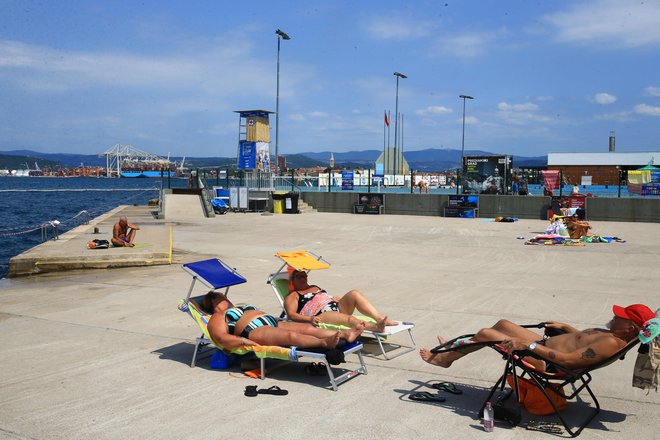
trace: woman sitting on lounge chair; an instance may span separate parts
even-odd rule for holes
[[[398,324],[380,313],[361,292],[353,289],[342,297],[333,297],[316,285],[310,286],[307,282],[308,274],[304,271],[292,271],[291,280],[294,288],[284,300],[284,306],[288,317],[294,321],[311,323],[316,326],[322,323],[350,327],[356,329],[364,329],[370,331],[383,332],[386,326]],[[375,323],[368,323],[351,315],[356,309],[361,313],[375,320]]]
[[[211,291],[202,299],[202,306],[205,311],[212,314],[207,326],[211,339],[217,344],[226,349],[234,349],[244,345],[294,346],[301,348],[321,348],[330,349],[335,348],[341,337],[350,343],[356,340],[362,332],[364,328],[357,328],[341,331],[336,331],[319,328],[306,324],[282,321],[250,305],[236,306],[222,293]]]

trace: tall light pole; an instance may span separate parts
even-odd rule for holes
[[[280,73],[280,45],[281,39],[290,40],[290,37],[286,33],[279,29],[274,32],[277,34],[277,75],[276,98],[276,135],[275,146],[276,176],[280,175],[279,174],[279,157],[278,153],[279,141],[279,95]]]
[[[460,95],[459,98],[463,99],[463,106],[462,129],[462,133],[461,154],[460,171],[461,178],[463,173],[464,153],[464,149],[465,127],[465,117],[466,99],[475,99],[471,96],[467,95]],[[460,177],[456,185],[457,191],[457,195],[459,192],[459,185],[461,182]]]
[[[399,78],[404,79],[408,77],[404,74],[399,72],[394,72],[393,75],[396,76],[396,92],[395,115],[395,134],[394,163],[394,174],[396,174],[397,166],[397,162],[398,156],[397,152],[398,136],[397,137],[398,129],[398,121],[399,117],[398,108],[398,96],[399,82]]]

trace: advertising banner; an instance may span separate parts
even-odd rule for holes
[[[354,172],[351,170],[342,170],[342,182],[341,184],[342,190],[347,190],[352,191],[354,188]]]
[[[270,159],[269,142],[256,142],[256,169],[259,171],[270,171]]]
[[[560,173],[559,170],[544,170],[541,171],[544,181],[544,185],[546,189],[551,191],[558,190],[559,188]]]
[[[251,170],[255,169],[256,159],[256,146],[255,142],[240,141],[239,145],[239,149],[238,168]]]
[[[464,194],[510,194],[511,180],[511,169],[512,167],[511,156],[465,156],[464,160],[462,176],[462,185]]]

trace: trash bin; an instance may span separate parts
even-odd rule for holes
[[[283,212],[287,214],[298,214],[298,205],[299,193],[295,192],[288,192],[284,197],[284,207]]]
[[[276,214],[282,214],[284,209],[284,204],[287,193],[283,191],[276,191],[272,193],[273,203],[273,213]]]

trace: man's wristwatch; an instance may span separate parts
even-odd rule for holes
[[[536,348],[537,344],[537,342],[533,342],[529,344],[528,348],[531,352],[532,351]]]

